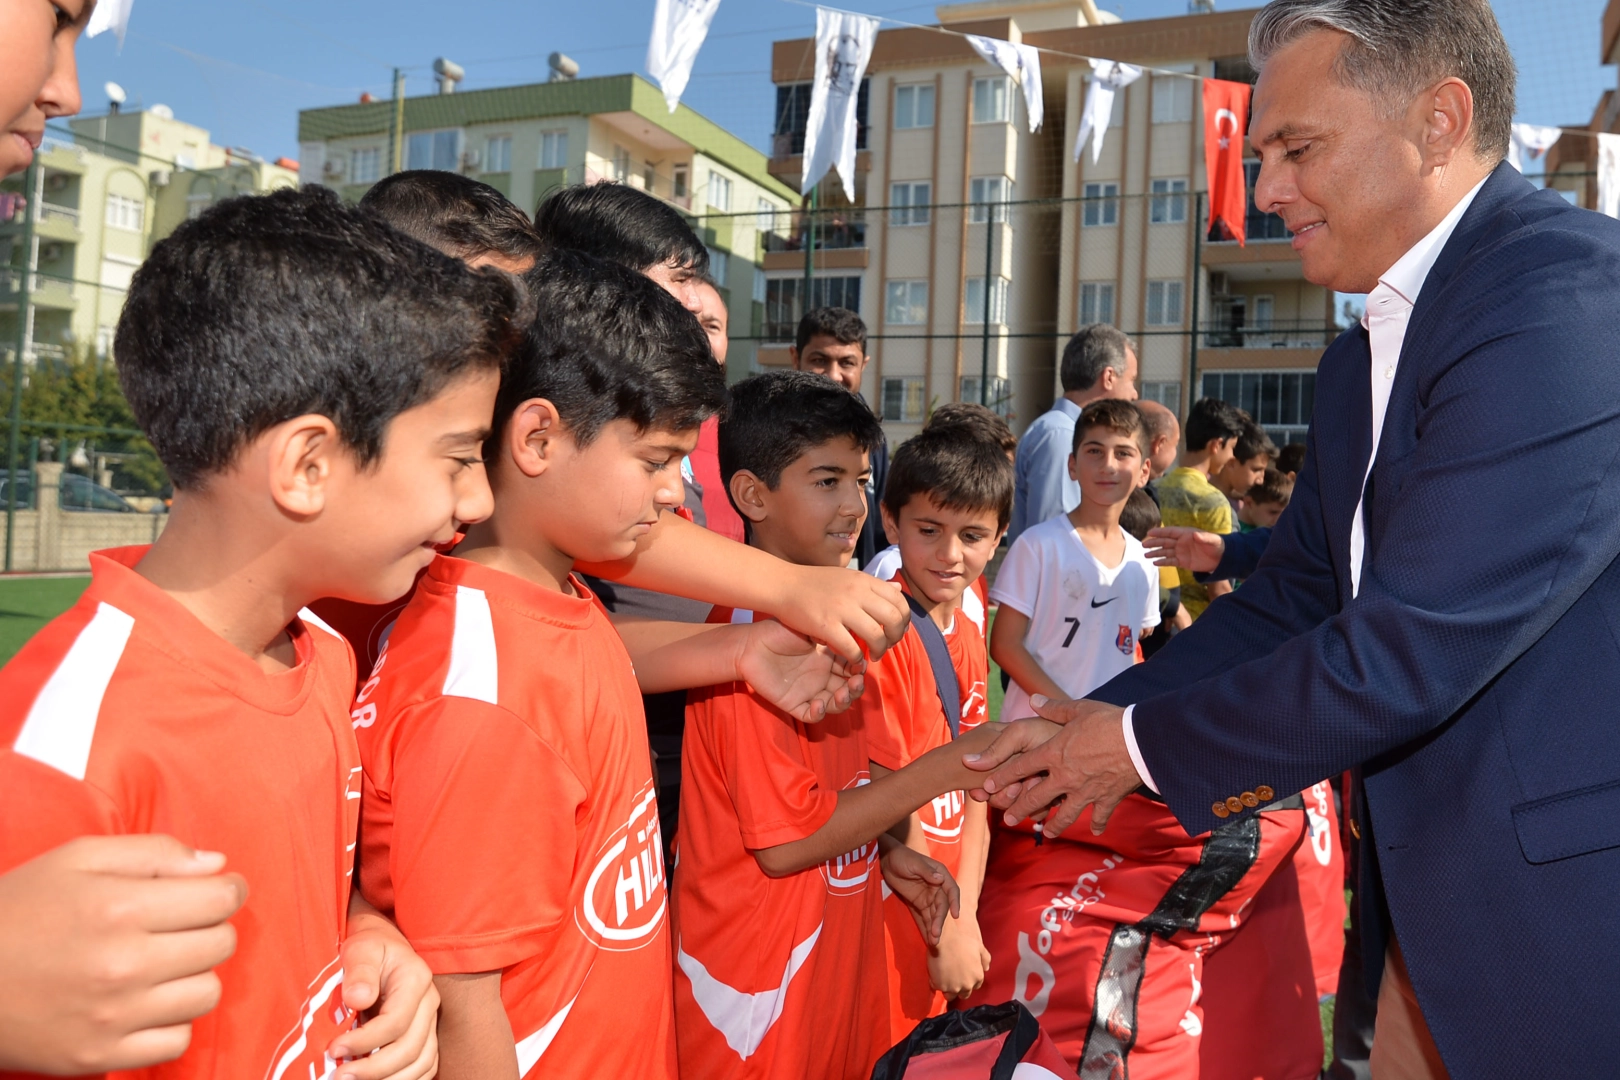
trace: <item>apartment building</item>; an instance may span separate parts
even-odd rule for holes
[[[735,343],[728,368],[744,376],[752,369],[754,341],[764,314],[764,281],[758,270],[771,221],[797,201],[795,191],[768,172],[764,153],[682,104],[671,114],[659,89],[639,76],[628,74],[406,98],[396,146],[395,102],[380,101],[302,111],[298,120],[302,181],[331,186],[349,200],[358,200],[374,182],[393,171],[396,149],[400,168],[454,170],[493,185],[530,213],[548,192],[563,185],[613,180],[646,190],[689,214],[710,248],[712,272],[727,299]]]
[[[1546,186],[1560,190],[1575,205],[1590,209],[1598,207],[1597,182],[1597,142],[1595,138],[1577,134],[1571,129],[1584,128],[1592,133],[1620,134],[1620,88],[1611,88],[1602,93],[1589,120],[1583,123],[1566,125],[1566,131],[1546,154]],[[1599,52],[1600,62],[1605,65],[1620,65],[1620,0],[1609,0],[1600,20]]]
[[[148,109],[77,118],[70,122],[71,138],[51,132],[41,148],[36,171],[0,183],[0,350],[13,357],[21,318],[31,328],[25,362],[63,358],[76,349],[107,357],[130,278],[154,245],[182,221],[224,197],[297,185],[297,162],[267,162],[244,150],[214,145],[207,130],[177,119],[163,104]],[[26,303],[22,303],[25,270],[31,266]],[[26,191],[27,175],[33,176],[34,190]]]
[[[861,312],[874,332],[871,396],[895,439],[911,434],[941,401],[987,399],[1022,429],[1058,395],[1057,362],[1064,342],[1080,324],[1114,322],[1140,342],[1144,394],[1180,410],[1201,393],[1224,397],[1248,407],[1279,439],[1303,439],[1313,403],[1315,366],[1335,331],[1332,292],[1306,283],[1279,219],[1250,210],[1244,245],[1205,233],[1202,115],[1196,76],[1253,80],[1244,56],[1252,9],[1124,23],[1085,0],[988,0],[938,8],[940,26],[1043,48],[1044,124],[1031,135],[1019,89],[956,34],[907,27],[880,31],[862,91],[857,190],[849,197],[831,176],[819,186],[817,228],[768,243],[765,259],[767,309],[760,363],[786,363],[786,338],[803,305],[805,245],[815,239],[811,303],[844,301]],[[771,66],[779,100],[771,170],[791,184],[798,181],[814,39],[775,42]],[[1119,93],[1100,161],[1073,162],[1073,145],[1092,70],[1085,56],[1121,60],[1158,69]]]

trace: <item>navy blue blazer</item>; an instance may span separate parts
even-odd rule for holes
[[[1363,897],[1384,897],[1431,1031],[1454,1077],[1614,1076],[1620,1067],[1620,652],[1620,222],[1570,206],[1554,192],[1540,192],[1504,163],[1490,176],[1434,265],[1413,311],[1366,497],[1367,549],[1359,596],[1352,600],[1348,542],[1371,446],[1368,336],[1359,326],[1343,333],[1321,359],[1307,462],[1256,572],[1156,655],[1090,696],[1116,704],[1136,703],[1134,730],[1147,767],[1179,821],[1194,835],[1234,821],[1213,811],[1245,793],[1288,795],[1356,766],[1362,774]],[[1374,901],[1364,933],[1375,980],[1388,936]]]

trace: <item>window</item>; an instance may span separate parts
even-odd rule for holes
[[[1010,121],[1010,109],[1009,80],[1004,76],[974,79],[972,89],[972,123],[1005,123]]]
[[[690,192],[690,173],[689,166],[682,164],[674,167],[672,173],[672,185],[673,197],[678,200],[685,200],[689,198]]]
[[[1150,281],[1147,285],[1147,304],[1146,323],[1150,326],[1180,326],[1183,321],[1184,282],[1178,280],[1165,281]]]
[[[756,228],[761,231],[770,232],[775,230],[776,205],[764,198],[757,198]]]
[[[894,125],[896,129],[930,128],[934,126],[935,90],[934,85],[909,85],[895,87]]]
[[[1225,400],[1245,410],[1281,445],[1304,442],[1314,407],[1315,371],[1206,372],[1201,378],[1201,395]]]
[[[118,256],[108,255],[103,258],[100,273],[100,283],[104,288],[125,291],[129,289],[133,276],[139,265],[139,260]]]
[[[923,378],[883,378],[882,385],[881,417],[883,421],[899,422],[919,422],[923,420],[925,385]]]
[[[351,182],[358,184],[363,183],[372,183],[378,180],[380,175],[381,152],[380,148],[367,148],[354,151],[351,158]]]
[[[656,182],[656,168],[654,163],[649,161],[644,161],[642,171],[643,189],[649,192],[654,190]]]
[[[110,227],[137,232],[142,231],[144,222],[144,200],[115,194],[108,194],[106,204],[106,224]]]
[[[1179,415],[1180,409],[1181,385],[1179,381],[1161,381],[1157,382],[1144,382],[1140,384],[1140,399],[1157,402]]]
[[[885,320],[888,324],[903,325],[920,325],[926,323],[928,304],[928,282],[924,280],[891,280],[886,283],[886,297]]]
[[[709,176],[708,193],[708,201],[710,206],[721,211],[730,211],[732,202],[733,183],[731,179],[717,172],[711,172]]]
[[[1114,183],[1086,183],[1083,190],[1083,213],[1082,222],[1084,227],[1115,226],[1118,222],[1118,185]]]
[[[1256,330],[1270,330],[1273,324],[1274,314],[1274,297],[1270,295],[1258,295],[1253,298],[1253,316],[1250,320],[1250,325]]]
[[[809,305],[802,304],[804,284],[802,275],[796,274],[790,277],[767,278],[764,287],[765,319],[761,334],[766,341],[793,341],[800,318],[805,310],[826,306],[841,307],[860,313],[862,277],[857,274],[814,278],[811,283]]]
[[[1187,181],[1183,179],[1158,179],[1151,181],[1150,218],[1151,223],[1185,223],[1187,219]]]
[[[538,167],[544,169],[563,168],[567,167],[568,149],[568,134],[566,130],[542,132],[541,137]]]
[[[103,325],[98,327],[95,340],[95,353],[98,358],[105,359],[109,356],[116,333],[116,327]]]
[[[810,82],[777,86],[776,121],[773,134],[772,157],[785,157],[802,153],[807,126],[813,87]],[[857,131],[856,150],[866,149],[868,144],[870,79],[863,79],[857,92],[856,115]]]
[[[975,223],[984,223],[992,217],[997,224],[1007,221],[1007,204],[1011,201],[1013,184],[1007,177],[980,177],[970,180],[970,222]]]
[[[1188,122],[1192,120],[1194,79],[1180,76],[1159,76],[1152,79],[1152,123],[1157,124]]]
[[[193,220],[197,218],[211,206],[213,200],[212,195],[205,193],[200,194],[192,194],[187,196],[187,218]]]
[[[511,137],[507,135],[489,137],[486,141],[482,171],[490,173],[509,172],[511,168]]]
[[[1011,398],[1010,386],[1006,378],[992,375],[987,382],[988,394],[981,400],[980,391],[980,379],[976,376],[963,376],[960,381],[960,400],[964,402],[984,404],[994,410],[1009,403]]]
[[[614,145],[611,166],[611,175],[614,180],[624,182],[629,179],[631,167],[630,154],[629,150],[621,146]]]
[[[721,288],[729,288],[729,253],[718,249],[709,248],[709,273],[715,284]]]
[[[1113,282],[1085,282],[1080,287],[1080,302],[1079,325],[1084,326],[1100,323],[1114,324],[1115,286]]]
[[[756,269],[752,276],[752,301],[757,304],[764,305],[768,299],[767,280],[763,273]]]
[[[985,292],[985,277],[970,277],[965,282],[963,323],[983,325],[986,299]],[[1006,324],[1008,280],[1001,277],[993,277],[989,300],[990,308],[990,323],[995,324]]]
[[[406,169],[431,169],[445,171],[455,171],[459,165],[461,132],[457,130],[413,133],[406,137]]]
[[[930,219],[931,183],[902,182],[890,185],[890,226],[927,225]]]

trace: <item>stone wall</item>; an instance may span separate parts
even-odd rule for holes
[[[88,570],[90,552],[102,549],[152,543],[167,524],[168,514],[118,513],[63,510],[59,504],[59,483],[63,467],[61,463],[42,462],[37,464],[38,509],[16,511],[12,547],[13,571],[43,571]]]

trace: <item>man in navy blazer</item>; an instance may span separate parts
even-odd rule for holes
[[[980,793],[1024,818],[1060,799],[1046,826],[1059,833],[1091,804],[1095,829],[1138,784],[1161,794],[1190,835],[1237,827],[1259,807],[1354,767],[1361,781],[1352,819],[1362,841],[1366,966],[1380,996],[1374,1077],[1597,1077],[1620,1073],[1614,1018],[1620,1009],[1620,452],[1620,223],[1571,206],[1503,164],[1514,101],[1514,68],[1486,0],[1275,0],[1255,17],[1249,46],[1259,77],[1249,134],[1263,162],[1254,201],[1286,219],[1310,281],[1368,295],[1368,320],[1343,334],[1322,357],[1307,462],[1257,571],[1148,663],[1129,671],[1081,702],[1043,705],[1038,711],[1067,725],[1047,743],[1039,722],[1017,725],[973,765],[993,772]]]

